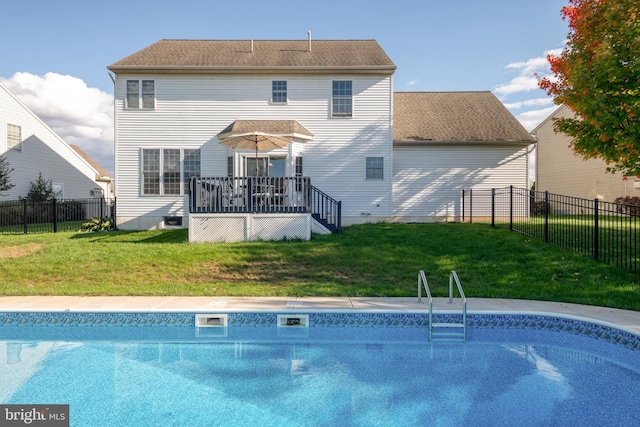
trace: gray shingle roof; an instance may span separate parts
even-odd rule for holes
[[[394,94],[394,122],[393,137],[394,141],[415,142],[521,142],[532,143],[536,141],[497,98],[489,90],[480,92],[398,92]]]
[[[164,72],[209,72],[275,70],[295,70],[302,71],[337,70],[392,74],[397,68],[375,40],[311,40],[311,51],[309,51],[309,40],[161,40],[109,66],[113,72],[143,72],[147,71]]]

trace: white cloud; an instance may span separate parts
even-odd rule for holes
[[[511,109],[518,109],[526,107],[530,107],[539,106],[549,105],[553,103],[553,100],[550,98],[535,98],[531,99],[509,103],[504,104],[506,108]]]
[[[515,70],[518,74],[508,82],[497,86],[494,90],[497,95],[505,97],[517,93],[524,92],[528,92],[539,89],[536,75],[542,77],[549,76],[550,72],[547,55],[558,55],[562,52],[561,48],[544,52],[544,56],[529,59],[525,61],[521,61],[508,64],[505,68],[508,70]]]
[[[552,114],[559,106],[555,105],[550,107],[542,109],[532,110],[516,115],[516,119],[530,132],[536,127],[544,120]]]
[[[415,80],[411,80],[408,82],[408,86],[413,86],[417,84],[418,82],[418,80],[413,79]]]
[[[67,143],[77,145],[90,156],[106,169],[113,172],[114,145],[113,114],[113,96],[98,89],[88,87],[82,80],[72,76],[50,73],[40,76],[24,72],[18,72],[8,79],[0,78],[1,82]]]

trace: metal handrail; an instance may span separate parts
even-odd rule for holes
[[[418,303],[422,303],[422,288],[424,287],[428,300],[429,306],[428,314],[429,334],[429,341],[433,340],[432,339],[432,320],[433,304],[433,300],[424,271],[420,269],[418,276]]]
[[[466,297],[463,290],[459,279],[456,272],[453,269],[450,274],[449,281],[449,304],[453,304],[453,282],[455,281],[457,287],[463,304],[462,312],[463,322],[464,327],[463,330],[464,339],[466,340],[466,322],[467,302]]]
[[[429,336],[429,341],[432,341],[433,337],[433,300],[424,271],[420,269],[418,276],[418,303],[422,303],[422,290],[425,290],[428,300],[429,305],[428,312]],[[452,270],[449,277],[449,304],[453,304],[453,283],[455,282],[462,300],[463,305],[462,310],[463,340],[466,341],[466,322],[467,300],[456,272]]]

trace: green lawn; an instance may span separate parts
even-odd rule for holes
[[[316,236],[309,242],[296,241],[225,244],[188,244],[186,230],[133,232],[69,233],[0,236],[0,295],[87,295],[278,296],[417,296],[417,271],[425,271],[434,296],[447,296],[449,271],[456,270],[468,297],[490,297],[550,300],[615,307],[640,311],[640,278],[622,270],[503,229],[495,229],[486,224],[373,224],[347,227],[341,235]]]

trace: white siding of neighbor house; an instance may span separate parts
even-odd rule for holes
[[[421,221],[458,220],[462,215],[462,190],[488,190],[492,188],[503,188],[511,185],[522,188],[527,188],[528,182],[528,149],[522,146],[488,145],[449,145],[448,144],[417,147],[406,147],[395,146],[394,151],[394,185],[393,189],[394,209],[393,213],[395,221]]]
[[[102,188],[103,194],[107,194],[107,188],[105,183],[95,182],[96,171],[79,155],[19,100],[4,87],[0,84],[0,155],[6,158],[10,166],[13,170],[10,174],[10,182],[15,185],[12,189],[0,193],[0,200],[15,200],[21,197],[26,197],[31,187],[31,183],[37,181],[40,172],[44,179],[51,180],[55,184],[63,184],[63,197],[67,199],[92,198],[91,190],[95,188]],[[22,139],[21,150],[11,149],[7,150],[7,124],[20,125]]]
[[[235,153],[218,143],[216,135],[235,120],[296,120],[315,135],[310,142],[299,141],[287,148],[272,152],[289,154],[288,175],[293,175],[293,156],[303,155],[304,175],[311,177],[312,184],[332,197],[343,202],[343,222],[357,222],[379,216],[391,215],[392,163],[391,109],[392,77],[364,76],[189,76],[119,75],[115,87],[116,109],[116,171],[119,226],[123,228],[152,228],[161,226],[162,216],[183,216],[185,225],[188,212],[188,196],[142,196],[140,184],[140,157],[142,148],[201,148],[202,176],[227,176],[227,156]],[[154,111],[122,109],[127,79],[155,79],[156,102]],[[331,118],[332,80],[353,80],[353,118]],[[365,181],[365,156],[385,157],[385,179],[380,181]],[[272,80],[287,80],[288,104],[271,104]],[[240,164],[237,154],[236,167]]]

